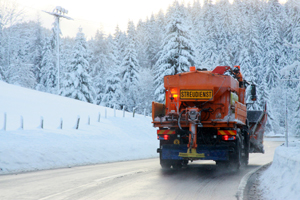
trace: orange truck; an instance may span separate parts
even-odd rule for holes
[[[180,168],[185,165],[190,161],[197,160],[215,160],[217,165],[228,166],[238,169],[242,164],[247,165],[249,160],[249,153],[264,153],[263,146],[263,137],[265,125],[267,119],[266,108],[262,111],[247,111],[245,96],[247,86],[251,86],[251,100],[256,101],[256,86],[244,80],[239,66],[232,67],[226,66],[218,66],[212,71],[190,67],[190,71],[173,75],[164,76],[165,98],[165,104],[152,102],[152,113],[153,125],[158,128],[157,133],[157,138],[161,142],[157,151],[160,155],[160,164],[162,168]]]

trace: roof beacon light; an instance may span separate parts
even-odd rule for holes
[[[192,72],[196,71],[196,67],[195,66],[191,66],[190,68],[190,72]]]

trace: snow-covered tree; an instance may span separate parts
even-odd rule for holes
[[[215,8],[215,6],[212,2],[212,0],[205,0],[204,3],[201,14],[199,17],[200,22],[201,21],[199,29],[199,34],[196,38],[197,43],[196,44],[197,52],[198,56],[196,58],[196,63],[202,68],[206,68],[210,70],[211,70],[216,66],[217,66],[218,61],[218,57],[217,46],[218,41],[215,34],[216,33],[215,18],[214,12]]]
[[[35,76],[36,80],[37,84],[38,83],[41,81],[39,80],[40,76],[41,64],[42,60],[44,37],[43,38],[42,28],[40,20],[40,18],[38,18],[35,28],[35,34],[34,34],[36,39],[34,40],[34,44],[32,47],[32,58],[34,66],[33,72]]]
[[[146,22],[142,22],[142,20],[140,20],[137,25],[136,32],[136,40],[137,58],[140,65],[143,68],[147,67],[147,68],[151,67],[150,60],[147,53],[147,48],[149,47],[150,43],[149,38],[149,34],[147,26],[147,20]]]
[[[137,59],[137,53],[135,49],[136,47],[135,29],[134,25],[132,21],[128,21],[128,28],[127,32],[128,36],[128,42],[127,46],[125,50],[125,55],[123,59],[121,64],[122,76],[122,84],[123,92],[125,96],[125,105],[127,110],[132,110],[135,106],[137,102],[136,101],[136,95],[139,78],[139,72],[140,66]]]
[[[115,105],[116,109],[118,109],[122,108],[123,104],[124,104],[123,99],[121,84],[120,73],[120,63],[119,63],[117,58],[118,54],[119,51],[118,51],[116,42],[112,37],[110,34],[107,40],[108,40],[108,52],[109,50],[108,57],[108,62],[110,67],[108,68],[108,72],[106,73],[105,86],[102,97],[102,105],[113,108]]]
[[[42,54],[42,59],[40,64],[39,83],[37,86],[37,90],[51,93],[56,94],[58,93],[57,88],[57,69],[55,65],[54,64],[54,59],[52,49],[51,42],[49,38],[46,38],[45,43]]]
[[[98,30],[96,34],[94,39],[92,39],[89,43],[92,50],[91,60],[90,64],[91,66],[91,70],[90,70],[93,80],[94,86],[96,93],[96,104],[100,105],[102,101],[102,97],[104,93],[105,88],[105,84],[107,73],[108,68],[112,66],[109,65],[108,56],[108,51],[107,42],[105,36],[105,35],[102,30]]]
[[[258,110],[264,110],[265,106],[266,103],[267,105],[267,113],[268,113],[267,117],[267,121],[266,128],[267,132],[273,131],[273,122],[274,118],[273,115],[272,108],[269,103],[270,101],[270,96],[266,81],[266,78],[263,78],[261,84],[258,85],[257,92],[257,98]]]
[[[148,114],[152,112],[152,101],[154,101],[154,77],[153,72],[151,69],[143,68],[145,69],[141,69],[140,73],[139,86],[138,84],[139,89],[138,102],[139,103],[137,112],[143,113],[145,108],[146,110],[146,114]]]
[[[95,92],[93,87],[92,80],[88,72],[89,65],[88,58],[87,48],[87,44],[84,33],[82,32],[82,28],[80,28],[76,36],[75,42],[75,46],[73,50],[73,59],[69,66],[63,83],[63,87],[61,90],[61,95],[72,98],[91,103],[95,102],[94,101]]]
[[[118,53],[117,59],[119,63],[121,63],[125,55],[125,49],[127,45],[127,41],[126,34],[121,31],[118,25],[115,29],[114,38],[114,39],[116,42],[117,48],[119,52]]]
[[[186,20],[186,16],[184,11],[177,1],[175,1],[173,5],[168,12],[167,33],[165,38],[163,42],[163,48],[160,53],[160,56],[155,66],[155,81],[156,89],[155,93],[156,99],[160,102],[164,102],[164,96],[163,77],[166,75],[172,75],[183,72],[188,71],[189,67],[194,65],[194,47],[193,40],[189,34],[190,28],[188,21]]]
[[[160,26],[158,23],[158,21],[156,21],[154,15],[152,15],[148,23],[150,24],[147,27],[147,36],[148,44],[146,52],[148,59],[150,63],[150,67],[153,68],[158,58],[156,56],[160,49],[163,36]]]
[[[292,115],[294,118],[294,127],[295,127],[293,132],[296,133],[293,135],[300,136],[300,82],[299,82],[297,87],[296,94],[297,94],[296,97],[296,109],[295,111],[297,112],[292,113]]]
[[[5,71],[8,82],[9,83],[16,85],[18,85],[29,88],[33,88],[35,83],[35,78],[33,73],[32,72],[32,65],[21,62],[20,55],[16,55],[11,59],[11,63],[7,71]]]

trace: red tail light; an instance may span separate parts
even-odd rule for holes
[[[169,140],[170,139],[170,135],[158,135],[157,138],[159,140]]]
[[[222,138],[222,140],[228,141],[229,140],[235,140],[236,138],[236,136],[223,135]]]

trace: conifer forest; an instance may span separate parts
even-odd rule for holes
[[[100,28],[91,39],[87,40],[83,29],[79,27],[75,38],[60,36],[60,47],[59,86],[57,81],[58,69],[56,62],[56,36],[57,30],[54,23],[52,30],[44,28],[39,20],[33,21],[23,21],[21,15],[14,8],[0,5],[0,80],[12,84],[112,108],[123,109],[132,112],[134,108],[139,113],[143,113],[146,108],[147,115],[151,115],[151,107],[152,101],[164,103],[164,97],[163,76],[189,71],[190,66],[211,70],[218,66],[232,66],[239,65],[246,80],[257,85],[257,101],[252,104],[251,99],[247,100],[249,109],[262,109],[267,101],[268,118],[267,131],[276,134],[284,134],[286,121],[285,116],[287,111],[289,132],[293,135],[300,135],[300,81],[294,80],[300,78],[300,0],[288,0],[283,5],[277,0],[218,0],[214,2],[210,0],[206,0],[202,3],[196,0],[192,4],[184,4],[174,1],[166,12],[161,11],[150,16],[145,20],[141,20],[136,24],[129,20],[127,30],[123,31],[116,25],[114,33],[107,35]]]

